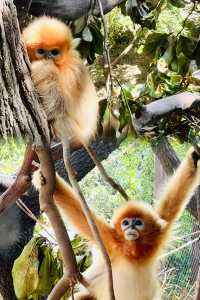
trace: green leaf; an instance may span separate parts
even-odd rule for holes
[[[39,271],[39,283],[36,291],[38,295],[48,295],[52,288],[52,281],[50,277],[51,271],[51,266],[53,259],[52,249],[47,245],[46,245],[42,247],[43,249],[43,258]]]
[[[82,33],[82,37],[84,41],[88,42],[92,42],[93,40],[92,32],[91,31],[89,27],[87,26],[86,26],[83,31]]]
[[[143,50],[143,54],[148,53],[150,53],[155,52],[158,47],[159,46],[157,45],[162,46],[166,44],[167,35],[165,33],[161,33],[154,30],[148,30],[145,36],[145,40]]]
[[[81,17],[73,22],[73,26],[74,30],[73,29],[74,34],[77,34],[81,32],[84,28],[86,24],[87,20],[85,16],[84,16],[82,17]]]
[[[43,242],[44,238],[33,238],[24,248],[24,249],[19,257],[15,260],[12,271],[13,281],[15,291],[16,295],[19,299],[25,299],[27,298],[34,293],[37,288],[39,281],[39,276],[38,272],[39,264],[38,253],[38,249],[39,245]]]
[[[122,97],[123,95],[128,99],[132,99],[140,97],[140,95],[144,92],[145,88],[144,84],[133,84],[129,82],[129,83],[126,84],[122,86]]]

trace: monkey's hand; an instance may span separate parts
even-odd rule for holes
[[[31,72],[33,81],[36,86],[42,84],[42,81],[44,84],[44,81],[53,82],[58,80],[58,76],[59,74],[58,70],[56,66],[53,62],[52,60],[40,60],[33,62],[31,65]]]
[[[41,189],[44,184],[45,186],[46,181],[45,177],[43,175],[41,170],[40,169],[36,171],[35,171],[32,177],[32,183],[34,186],[36,190],[40,191],[40,189]]]
[[[47,116],[48,120],[54,120],[58,115],[61,109],[60,108],[63,104],[63,98],[61,94],[59,82],[59,77],[58,70],[54,63],[50,60],[40,60],[42,61],[37,61],[33,62],[31,66],[33,83],[34,83],[36,89],[40,96],[40,100],[43,108]]]
[[[191,164],[192,167],[196,169],[197,168],[199,168],[200,170],[200,146],[195,146],[197,147],[191,147],[188,152],[187,155],[186,155]]]

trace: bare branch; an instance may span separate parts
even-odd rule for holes
[[[183,112],[188,112],[194,110],[200,110],[200,96],[197,94],[188,92],[184,92],[179,94],[163,98],[150,103],[146,105],[141,109],[137,111],[133,117],[133,126],[138,133],[142,134],[154,131],[160,127],[161,121],[166,122],[171,121],[173,112],[176,116],[181,116]],[[173,132],[175,129],[173,126]]]
[[[88,205],[80,188],[78,183],[75,178],[73,169],[72,169],[70,161],[70,146],[68,141],[64,141],[66,142],[63,142],[63,149],[65,166],[68,173],[69,179],[74,189],[79,196],[82,209],[86,217],[89,226],[95,239],[101,250],[103,256],[105,260],[106,265],[109,278],[109,282],[110,300],[115,300],[114,290],[113,285],[113,280],[111,262],[106,250],[105,246],[102,240],[97,227],[92,217],[92,215]]]
[[[127,194],[123,188],[122,189],[121,185],[114,181],[113,178],[108,175],[104,167],[99,160],[98,160],[94,151],[89,145],[85,144],[84,145],[84,146],[91,158],[99,170],[101,174],[105,181],[109,183],[113,188],[114,189],[119,192],[126,201],[130,200]]]
[[[133,47],[134,43],[134,39],[120,54],[119,56],[115,58],[111,64],[111,66],[115,66],[118,62],[119,61],[130,52],[130,51]]]
[[[51,157],[49,148],[36,147],[36,152],[40,161],[40,165],[41,169],[43,175],[46,180],[46,182],[42,187],[39,194],[40,204],[41,210],[45,212],[47,215],[54,231],[61,253],[63,260],[64,269],[64,273],[63,277],[54,288],[48,298],[48,300],[59,300],[63,296],[67,289],[77,283],[81,278],[76,261],[67,231],[56,206],[53,200],[53,195],[55,187],[55,172],[52,158]]]

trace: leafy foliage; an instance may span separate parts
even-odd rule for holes
[[[2,140],[0,142],[0,172],[2,172],[7,173],[7,174],[16,172],[18,167],[19,167],[22,162],[23,158],[23,154],[25,149],[25,146],[23,141],[18,139],[18,140],[11,138],[6,141],[6,142]]]
[[[63,267],[59,252],[57,248],[53,248],[46,238],[42,237],[33,237],[25,247],[21,254],[15,261],[12,272],[13,280],[16,296],[20,299],[30,299],[37,300],[39,296],[48,296],[52,289],[63,275]],[[80,271],[83,272],[91,263],[91,259],[86,250],[85,243],[80,237],[76,236],[72,241],[72,246],[76,255]],[[68,299],[69,294],[63,297],[62,300]]]
[[[194,92],[200,92],[200,88],[199,71],[197,71],[200,66],[199,54],[200,12],[200,4],[196,1],[183,1],[161,0],[159,1],[126,1],[126,7],[134,22],[141,25],[137,27],[133,24],[135,36],[135,51],[146,60],[148,65],[146,80],[141,89],[141,84],[132,85],[129,83],[121,86],[121,92],[118,101],[118,111],[116,115],[115,111],[114,98],[109,103],[109,109],[105,110],[106,118],[109,120],[108,125],[114,129],[118,135],[129,123],[131,127],[131,115],[140,109],[143,105],[161,98],[186,90]],[[199,130],[199,124],[198,119],[199,111],[194,109],[195,120],[187,116],[183,116],[178,134],[183,139],[189,140],[190,136],[195,136]],[[141,10],[140,18],[133,17],[133,10]],[[165,134],[165,127],[162,127],[161,135]],[[112,20],[121,20],[116,15]],[[125,14],[124,3],[121,8]],[[139,91],[132,94],[131,90]],[[130,4],[132,7],[130,11]]]
[[[101,20],[95,17],[81,17],[81,18],[77,20],[73,23],[73,27],[72,27],[75,37],[80,39],[80,43],[79,48],[78,48],[84,58],[87,58],[87,60],[89,64],[93,63],[95,59],[97,54],[102,54],[103,52],[103,36],[101,32]]]

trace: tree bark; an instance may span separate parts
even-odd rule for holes
[[[30,14],[36,16],[40,16],[45,14],[48,15],[53,16],[67,20],[74,20],[79,18],[83,16],[92,15],[99,16],[100,12],[99,7],[97,1],[85,0],[32,0],[32,2],[29,10]],[[116,6],[123,2],[125,0],[101,0],[102,6],[105,14],[111,10]],[[26,3],[24,3],[28,1],[20,0],[13,0],[17,8],[19,13],[25,8],[25,11],[27,8]]]
[[[134,114],[132,120],[134,129],[140,134],[148,134],[152,132],[155,134],[161,130],[165,130],[165,135],[169,134],[173,134],[177,128],[180,132],[180,127],[186,127],[185,122],[182,123],[182,118],[183,114],[188,115],[188,118],[192,118],[190,117],[193,116],[199,120],[200,104],[200,97],[198,94],[187,92],[182,93],[160,99],[150,103],[144,106],[140,109]]]
[[[35,92],[31,79],[30,74],[28,57],[21,41],[19,26],[15,7],[11,0],[0,0],[0,7],[0,75],[0,138],[6,138],[10,136],[17,137],[28,137],[30,141],[39,144],[45,139],[49,142],[49,130],[47,120],[45,114],[39,106],[39,98]]]

